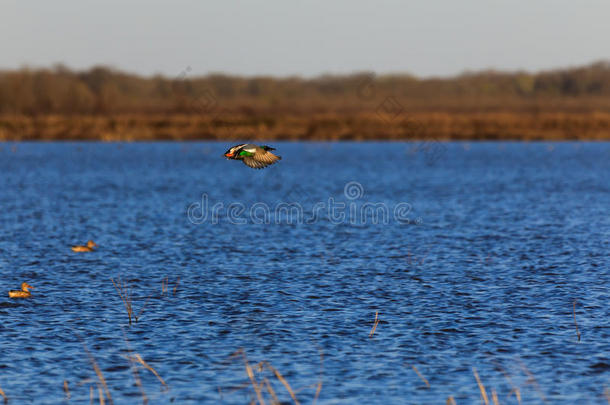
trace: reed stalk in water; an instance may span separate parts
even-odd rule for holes
[[[575,311],[576,305],[576,300],[574,300],[573,303],[573,315],[574,323],[576,331],[577,337],[578,342],[580,342],[581,336],[576,319]]]
[[[87,348],[83,341],[83,346],[85,351],[94,370],[97,376],[99,381],[97,385],[98,385],[98,390],[100,402],[100,405],[102,405],[105,403],[104,396],[107,398],[110,405],[113,405],[113,401],[105,379],[102,372],[94,358],[90,353]]]
[[[180,277],[178,277],[175,284],[173,291],[173,295],[175,295],[177,291],[178,285],[179,287]]]
[[[419,371],[414,365],[411,365],[411,366],[414,371],[418,376],[425,384],[427,388],[430,388],[430,386],[429,382]]]
[[[156,370],[145,361],[142,358],[137,352],[133,356],[129,356],[130,360],[138,363],[155,375],[162,385],[164,390],[169,390],[169,387],[163,379]]]
[[[313,402],[313,405],[317,404],[316,403],[322,388],[323,379],[324,361],[324,356],[322,351],[320,349],[320,365],[319,380],[317,386],[316,391]]]
[[[268,369],[274,373],[276,377],[284,386],[288,392],[295,403],[296,405],[300,405],[300,403],[296,397],[296,395],[290,385],[279,371],[275,368],[268,362],[263,362],[263,363]]]
[[[378,315],[378,311],[376,311],[374,324],[371,331],[370,330],[369,337],[372,337],[376,330],[377,326],[379,322]]]
[[[2,396],[4,403],[7,404],[8,402],[8,397],[5,392],[4,392],[2,388],[0,388],[0,396]]]
[[[132,303],[131,290],[129,289],[127,281],[123,283],[119,277],[116,281],[111,278],[111,280],[115,288],[125,307],[126,311],[128,315],[129,323],[131,326],[133,315],[133,308]]]
[[[142,396],[143,404],[146,405],[148,404],[148,398],[144,389],[139,375],[138,368],[134,362],[131,357],[132,351],[130,347],[129,341],[127,337],[123,328],[121,327],[127,350],[128,354],[125,358],[129,361],[130,367],[132,370],[132,372],[136,386],[139,388]]]
[[[166,278],[162,279],[162,295],[163,297],[168,289],[169,279],[168,277],[164,277]]]
[[[485,405],[489,405],[489,402],[486,390],[480,379],[478,374],[476,370],[477,369],[473,367],[473,373],[477,382],[479,388],[481,393],[481,396],[485,404]]]
[[[166,293],[169,294],[169,286],[170,282],[169,281],[169,277],[165,277],[162,281],[162,294],[160,295],[164,296]],[[177,277],[173,290],[172,294],[175,295],[177,291],[179,285],[180,279],[180,277]]]
[[[540,396],[544,403],[547,403],[546,397],[543,392],[535,377],[534,376],[529,370],[524,363],[520,361],[521,368],[528,377],[528,380],[525,382],[532,384]]]
[[[66,395],[66,400],[69,400],[71,396],[67,380],[64,380],[63,384],[63,388]]]
[[[257,397],[259,405],[265,405],[265,402],[263,398],[261,389],[259,384],[257,381],[252,368],[243,349],[240,349],[244,362],[246,373],[251,383]]]
[[[261,374],[266,371],[271,373],[279,383],[283,385],[295,405],[300,405],[297,395],[298,390],[294,390],[282,373],[267,361],[262,361],[253,365],[249,361],[244,349],[240,348],[228,358],[230,360],[238,357],[242,359],[249,383],[234,388],[234,390],[239,390],[251,386],[254,392],[255,399],[251,402],[260,405],[266,405],[266,399],[268,399],[272,405],[277,405],[287,403],[281,401],[268,376]],[[313,403],[315,404],[321,390],[322,382],[320,377],[317,387]],[[219,387],[219,392],[222,397],[222,392]]]
[[[495,405],[499,405],[499,402],[497,394],[495,390],[495,389],[492,388],[492,400],[494,404]]]
[[[511,387],[510,393],[509,391],[508,395],[509,397],[514,393],[519,405],[521,405],[521,394],[519,389],[513,382],[511,377],[507,371],[501,366],[501,364],[492,358],[491,360],[496,368],[498,370],[502,373],[510,385]]]

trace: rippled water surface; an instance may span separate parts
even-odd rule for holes
[[[217,143],[178,144],[0,144],[0,271],[4,291],[0,303],[0,386],[13,403],[67,403],[63,385],[67,380],[71,402],[88,404],[91,386],[97,402],[98,381],[90,359],[98,363],[115,403],[141,403],[143,390],[151,403],[215,403],[244,404],[256,398],[246,372],[242,348],[259,382],[267,377],[281,401],[292,402],[285,388],[269,370],[261,372],[254,365],[266,360],[283,375],[302,403],[312,403],[321,382],[318,403],[372,404],[443,403],[451,395],[458,404],[480,403],[474,367],[491,399],[493,388],[502,404],[518,403],[513,389],[517,388],[524,403],[604,404],[610,388],[610,243],[610,143],[504,143],[425,145],[392,143],[378,144],[275,144],[283,161],[260,172],[220,157],[229,145]],[[109,278],[128,280],[138,321],[129,326],[127,313]],[[139,388],[127,357],[137,353],[165,379],[168,391],[149,370],[138,366]],[[30,300],[10,300],[5,292],[24,281],[36,287]],[[100,246],[95,253],[73,254],[68,247],[93,238]],[[284,201],[299,204],[303,211],[285,209]],[[375,204],[377,216],[361,208]],[[378,311],[379,325],[369,338]],[[170,291],[161,291],[166,276]],[[578,342],[574,316],[581,336]]]

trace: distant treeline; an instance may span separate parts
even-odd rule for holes
[[[610,140],[610,62],[599,62],[586,67],[542,72],[534,74],[523,72],[508,73],[489,71],[463,74],[452,78],[418,78],[407,75],[376,75],[367,73],[311,78],[240,77],[217,74],[196,77],[188,66],[174,77],[144,77],[103,67],[78,72],[59,66],[52,69],[23,69],[16,71],[0,71],[0,141],[21,140],[223,140],[440,140],[573,139]]]
[[[23,69],[15,71],[0,71],[0,114],[38,115],[73,114],[93,115],[147,113],[196,114],[216,114],[220,111],[244,113],[307,113],[372,111],[388,97],[393,97],[400,107],[413,111],[464,112],[507,111],[545,112],[571,111],[576,112],[610,112],[610,62],[599,62],[589,66],[536,73],[517,72],[509,73],[490,71],[467,73],[451,78],[432,78],[420,79],[406,74],[377,76],[367,73],[338,76],[325,76],[309,79],[294,77],[287,78],[255,77],[250,78],[213,74],[201,77],[193,76],[189,67],[174,77],[144,77],[104,67],[97,67],[84,71],[73,71],[60,65],[52,69]]]

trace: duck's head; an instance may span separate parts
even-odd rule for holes
[[[224,153],[224,156],[229,159],[230,159],[234,158],[237,147],[232,147]]]
[[[23,282],[21,285],[22,292],[23,291],[28,292],[30,288],[32,289],[36,288],[26,283],[28,282]]]
[[[87,247],[92,248],[99,246],[94,242],[95,241],[90,240],[87,243]]]

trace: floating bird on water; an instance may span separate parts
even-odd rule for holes
[[[259,169],[264,168],[276,162],[281,159],[281,157],[269,152],[276,149],[268,146],[260,146],[252,144],[240,144],[242,145],[237,145],[229,149],[229,150],[223,155],[229,159],[238,160],[242,160],[244,164],[252,168]]]
[[[29,291],[30,288],[35,288],[24,281],[21,285],[21,290],[12,290],[8,292],[10,298],[27,298],[31,297],[31,293]]]
[[[87,246],[76,245],[78,246],[72,246],[71,249],[74,252],[90,252],[94,251],[94,248],[98,246],[96,243],[91,240],[89,240],[86,245]]]

